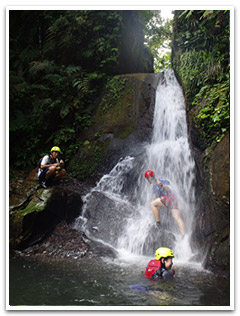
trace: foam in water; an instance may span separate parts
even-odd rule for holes
[[[82,221],[88,222],[83,218],[87,209],[91,208],[91,197],[94,191],[102,194],[112,201],[114,201],[114,210],[109,211],[109,217],[114,213],[118,218],[120,230],[115,225],[111,233],[111,226],[107,228],[110,236],[117,233],[117,239],[112,243],[115,248],[119,249],[120,253],[130,253],[137,256],[144,255],[144,247],[146,247],[146,239],[151,233],[152,227],[154,220],[150,207],[150,203],[154,198],[152,192],[152,188],[144,177],[145,170],[153,170],[159,178],[169,180],[172,188],[178,199],[178,205],[185,223],[186,233],[187,233],[183,239],[180,235],[178,229],[168,217],[172,215],[167,213],[167,211],[161,213],[160,220],[169,220],[169,230],[175,234],[176,238],[175,246],[173,250],[178,260],[183,260],[187,261],[193,255],[189,242],[194,212],[195,199],[194,182],[194,161],[192,158],[188,140],[185,105],[184,96],[172,70],[167,70],[157,88],[153,126],[153,134],[151,144],[148,144],[145,149],[145,160],[138,171],[139,176],[136,182],[136,187],[131,197],[124,193],[123,189],[127,173],[134,168],[134,157],[126,157],[120,160],[119,162],[108,175],[103,176],[97,185],[85,198],[84,210],[82,217]],[[107,231],[102,238],[108,239]],[[124,213],[122,209],[127,209],[128,211]],[[97,220],[101,221],[101,217]]]

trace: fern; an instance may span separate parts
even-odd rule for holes
[[[50,143],[59,144],[59,146],[60,146],[66,143],[70,140],[73,141],[73,139],[75,135],[75,131],[73,128],[65,127],[64,127],[55,132],[47,139],[47,143]]]
[[[46,60],[42,61],[32,61],[29,65],[29,72],[30,76],[31,76],[35,77],[37,75],[41,72],[49,73],[50,72],[53,70],[53,62]]]

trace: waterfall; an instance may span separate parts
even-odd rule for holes
[[[164,246],[173,248],[176,256],[181,260],[187,260],[192,254],[189,241],[194,213],[195,198],[194,183],[194,161],[192,157],[188,141],[185,102],[182,90],[175,77],[173,70],[166,70],[157,88],[153,124],[152,142],[146,146],[139,163],[139,157],[123,157],[109,174],[104,176],[90,193],[86,197],[84,211],[82,217],[86,230],[91,236],[108,243],[120,251],[125,251],[138,255],[151,254],[158,247]],[[156,230],[154,218],[149,204],[154,198],[151,186],[143,176],[146,170],[153,170],[158,178],[169,180],[178,201],[178,207],[185,224],[186,234],[183,239],[178,228],[172,217],[171,212],[165,208],[161,208],[160,215],[160,221],[165,224],[165,229],[161,236]],[[168,245],[167,236],[169,231],[175,239]]]

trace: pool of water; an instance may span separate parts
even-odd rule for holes
[[[167,282],[157,281],[152,281],[145,279],[143,275],[146,266],[150,258],[145,257],[120,259],[108,259],[84,258],[80,260],[73,259],[42,263],[33,259],[20,256],[15,256],[9,260],[9,305],[12,306],[160,306],[230,306],[230,291],[229,280],[217,277],[213,274],[203,270],[199,264],[193,263],[188,263],[174,262],[174,267],[176,274],[174,281]],[[139,290],[132,286],[138,284]]]

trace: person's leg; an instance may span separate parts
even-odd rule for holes
[[[158,199],[153,200],[150,204],[154,218],[156,222],[160,222],[159,211],[158,207],[159,208],[160,207],[164,207],[163,203],[161,202],[160,198],[156,198]]]
[[[48,180],[54,175],[55,171],[55,167],[54,166],[50,166],[48,169],[47,173],[46,171],[45,179]]]
[[[185,234],[185,225],[181,217],[180,212],[178,209],[172,209],[172,215],[177,224],[179,228],[180,232],[182,235],[183,237]]]
[[[66,170],[65,169],[61,169],[61,171],[60,171],[56,174],[54,178],[54,182],[57,181],[66,174]]]
[[[47,168],[43,170],[42,170],[38,178],[40,179],[38,180],[42,182],[46,180],[45,177],[48,170],[48,168]]]

